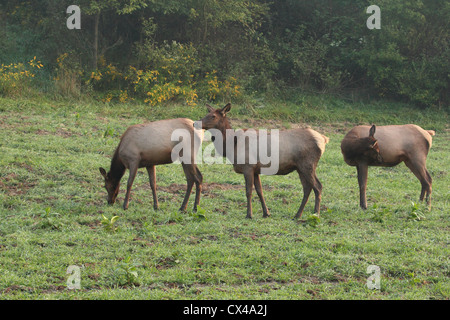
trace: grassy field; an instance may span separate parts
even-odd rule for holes
[[[254,192],[254,219],[245,219],[246,205],[243,176],[234,173],[230,165],[199,165],[205,179],[199,212],[192,213],[193,193],[186,213],[178,213],[185,189],[185,180],[181,165],[157,166],[157,181],[161,210],[153,211],[151,192],[146,171],[141,169],[135,179],[129,210],[122,211],[123,187],[114,206],[108,206],[99,167],[109,168],[110,160],[120,136],[129,125],[165,118],[180,117],[199,119],[207,112],[204,107],[163,106],[153,108],[137,104],[112,105],[92,102],[36,99],[0,99],[0,299],[450,299],[450,238],[449,167],[450,135],[447,112],[440,110],[410,109],[400,104],[375,102],[371,104],[305,96],[283,102],[256,100],[235,105],[229,114],[235,127],[285,128],[310,126],[329,137],[330,141],[318,167],[318,176],[324,187],[320,220],[313,218],[313,194],[303,214],[303,223],[292,220],[301,202],[302,190],[297,174],[282,176],[262,176],[263,191],[272,216],[264,220],[258,198]],[[356,170],[344,163],[340,150],[340,142],[348,129],[362,123],[390,124],[414,123],[437,131],[428,159],[428,168],[433,179],[432,211],[419,202],[420,184],[404,164],[391,168],[369,168],[368,194],[369,210],[359,210]],[[380,289],[367,289],[367,268],[372,264],[380,267]],[[80,289],[69,291],[67,268],[72,265],[80,268]]]

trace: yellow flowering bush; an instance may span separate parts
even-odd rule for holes
[[[135,100],[133,98],[129,97],[128,92],[127,90],[110,90],[104,95],[103,96],[100,100],[108,103],[112,101],[117,101],[123,103],[133,100]]]
[[[231,99],[237,97],[242,93],[236,79],[232,77],[220,80],[215,70],[209,73],[202,72],[197,58],[196,49],[190,45],[181,44],[176,42],[170,43],[166,42],[160,47],[152,47],[147,52],[147,61],[141,61],[142,69],[131,66],[121,71],[111,64],[107,63],[104,57],[100,57],[97,69],[86,74],[86,84],[91,85],[100,100],[107,102],[117,101],[124,102],[134,99],[141,99],[151,107],[171,101],[182,102],[189,106],[196,106],[199,97],[210,100],[223,99]]]
[[[213,101],[220,98],[225,100],[229,100],[233,98],[239,97],[241,95],[240,88],[242,88],[238,84],[236,78],[230,77],[222,81],[218,80],[217,71],[213,70],[211,73],[207,72],[205,76],[205,85],[204,89],[206,96],[207,94],[208,99]]]
[[[107,92],[111,90],[120,90],[126,85],[125,80],[126,80],[124,74],[119,71],[118,68],[110,63],[108,64],[103,56],[101,56],[98,61],[97,69],[87,74],[87,79],[85,82],[86,85],[93,85],[94,90],[102,92]]]
[[[147,60],[148,68],[140,69],[130,66],[126,77],[127,81],[135,95],[143,98],[145,102],[152,106],[170,101],[181,101],[190,106],[195,106],[198,98],[195,80],[195,74],[199,68],[196,50],[192,45],[181,44],[174,41],[170,43],[166,42],[160,47],[152,47],[148,52]]]
[[[75,55],[71,55],[68,53],[64,53],[59,55],[56,61],[57,65],[55,69],[56,75],[54,78],[56,90],[60,93],[66,95],[79,96],[81,92],[81,82],[82,70],[78,61]]]
[[[181,87],[176,85],[172,83],[166,83],[162,85],[155,84],[147,93],[147,97],[145,100],[145,102],[152,106],[182,97],[185,103],[190,106],[195,106],[198,97],[195,89],[188,87]]]
[[[25,89],[31,80],[31,79],[35,77],[35,70],[43,67],[42,63],[35,57],[26,63],[12,63],[7,65],[3,64],[0,65],[0,93],[4,95],[15,95],[19,93]]]

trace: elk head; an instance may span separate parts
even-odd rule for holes
[[[364,158],[368,160],[369,163],[382,163],[383,159],[380,153],[380,149],[379,148],[377,139],[374,136],[376,130],[376,126],[374,125],[373,124],[369,131],[369,135],[367,138],[363,138],[363,144],[362,151],[361,149]]]
[[[105,172],[107,171],[104,168],[100,167],[99,169],[101,174],[104,178],[105,180],[105,184],[104,186],[107,191],[108,194],[107,199],[107,203],[111,205],[115,203],[117,196],[119,192],[119,182],[118,182],[111,178],[110,174]]]
[[[230,103],[227,104],[227,105],[222,108],[216,109],[207,104],[206,105],[208,112],[208,113],[204,118],[199,121],[201,121],[202,129],[208,130],[213,128],[221,130],[221,129],[225,129],[229,128],[228,118],[227,120],[226,118],[226,114],[230,111],[231,107]]]

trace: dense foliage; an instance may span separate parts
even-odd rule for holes
[[[10,76],[11,66],[22,64],[22,68],[31,60],[43,68],[16,75],[34,82],[37,87],[67,95],[90,94],[105,101],[139,99],[151,105],[178,99],[194,105],[197,100],[234,99],[245,93],[270,92],[274,94],[285,87],[318,92],[344,93],[348,92],[411,102],[421,107],[436,105],[447,108],[449,104],[449,64],[450,58],[449,39],[450,3],[446,1],[426,0],[391,1],[341,0],[337,1],[259,0],[81,0],[76,3],[81,8],[81,30],[69,30],[66,26],[67,8],[73,1],[44,0],[40,1],[7,0],[0,3],[0,64],[0,94],[18,93]],[[365,10],[374,3],[381,8],[381,29],[367,29],[366,20],[371,16]]]

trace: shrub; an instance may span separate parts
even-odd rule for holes
[[[241,95],[241,87],[237,82],[236,78],[230,76],[226,79],[222,81],[218,78],[216,69],[211,72],[207,72],[205,76],[201,85],[201,93],[206,96],[209,100],[213,101],[217,99],[220,99],[228,101]]]
[[[7,65],[1,64],[0,69],[0,94],[7,95],[15,95],[20,94],[23,90],[27,89],[30,84],[31,79],[35,77],[35,70],[43,67],[42,63],[34,58],[26,63],[12,63]]]
[[[218,78],[217,71],[202,73],[197,58],[197,53],[194,47],[175,42],[169,43],[165,42],[161,47],[148,44],[140,48],[141,63],[145,66],[138,68],[130,65],[125,72],[121,72],[111,64],[107,64],[103,57],[99,60],[98,69],[87,74],[86,84],[91,86],[97,93],[97,98],[105,102],[117,101],[124,102],[135,98],[141,99],[149,105],[153,106],[170,101],[180,101],[190,106],[196,105],[199,95],[210,100],[235,98],[241,95],[240,88],[235,77],[228,77],[222,80]],[[148,55],[143,57],[145,51]]]
[[[75,96],[79,96],[81,92],[81,81],[82,69],[79,62],[74,54],[64,53],[59,55],[56,61],[57,65],[55,69],[56,75],[54,78],[56,91],[62,95]]]

